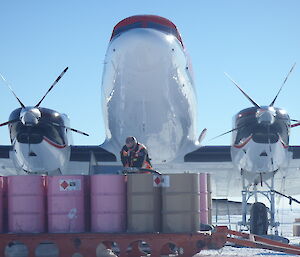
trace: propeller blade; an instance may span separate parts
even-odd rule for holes
[[[25,106],[22,102],[17,96],[14,92],[12,88],[10,83],[7,81],[6,80],[2,75],[1,73],[0,76],[1,78],[5,84],[10,90],[18,101],[22,108],[25,108]]]
[[[259,108],[261,107],[248,95],[248,94],[244,92],[238,84],[225,72],[224,73],[229,79],[229,81],[230,79],[232,83],[236,85],[236,86],[244,95],[253,105]]]
[[[205,137],[207,132],[207,128],[204,128],[199,136],[198,140],[199,144],[202,142]]]
[[[300,120],[293,119],[289,119],[292,121],[297,123],[293,124],[291,124],[290,127],[293,128],[291,127],[296,127],[300,125]]]
[[[35,107],[39,107],[42,102],[47,95],[53,88],[58,82],[66,72],[68,69],[68,67],[66,67],[63,71],[57,78],[51,86],[46,93],[42,98],[35,106]]]
[[[65,128],[80,134],[87,136],[88,136],[90,135],[86,133],[76,129],[72,128],[66,126],[51,122],[52,125]]]
[[[242,127],[235,128],[226,132],[219,135],[209,140],[213,140],[217,138],[225,135],[232,132],[237,130],[245,126],[240,126]]]
[[[296,127],[300,125],[300,122],[293,124],[290,126],[291,128]]]
[[[289,76],[293,70],[296,64],[297,63],[294,63],[287,75],[284,80],[278,92],[273,100],[269,106],[272,107],[274,105],[277,98],[282,89],[286,82]]]
[[[90,135],[86,133],[79,130],[64,126],[66,128],[77,133],[87,136],[88,136]]]
[[[19,121],[19,119],[13,119],[15,120],[8,121],[1,124],[0,123],[0,127],[3,126],[13,123]]]

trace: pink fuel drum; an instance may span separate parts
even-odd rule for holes
[[[107,233],[124,232],[126,229],[126,185],[125,176],[121,175],[94,175],[90,177],[91,179],[91,228],[92,232],[103,232]]]
[[[38,233],[45,232],[45,180],[43,176],[37,175],[19,175],[15,176],[8,176],[8,232],[15,233]]]
[[[47,176],[47,186],[48,208],[48,231],[51,233],[78,233],[85,232],[86,228],[85,211],[85,199],[86,191],[85,175],[70,175],[68,176]]]

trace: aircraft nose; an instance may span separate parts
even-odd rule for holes
[[[126,66],[139,71],[146,71],[157,68],[160,63],[160,66],[162,62],[166,62],[166,60],[170,60],[170,56],[174,50],[173,46],[177,39],[173,36],[153,29],[145,28],[136,28],[128,31],[122,34],[112,42],[113,46],[113,50],[118,57],[122,59],[126,62]]]

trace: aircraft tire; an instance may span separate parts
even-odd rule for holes
[[[252,205],[250,213],[250,233],[252,233],[258,235],[267,235],[268,229],[268,213],[267,208],[264,203],[258,202],[253,204]]]

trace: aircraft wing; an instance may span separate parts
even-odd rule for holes
[[[186,165],[196,167],[199,172],[211,173],[211,181],[213,196],[218,198],[239,197],[241,196],[242,182],[240,171],[232,164],[230,150],[231,146],[204,146],[184,156],[184,161]],[[275,176],[275,190],[276,190],[287,195],[295,195],[300,194],[300,146],[290,146],[289,150],[291,154],[291,159],[287,169],[278,171]],[[262,189],[260,187],[258,184],[258,189]]]
[[[79,174],[88,174],[89,170],[90,170],[91,160],[94,162],[94,165],[101,164],[105,163],[105,166],[116,162],[116,156],[109,152],[99,146],[71,146],[71,152],[69,165],[68,169],[70,173]],[[11,175],[16,175],[17,173],[14,165],[10,157],[10,152],[12,149],[12,145],[0,145],[0,175],[4,176]]]
[[[242,186],[241,181],[241,177],[239,172],[233,165],[231,161],[230,146],[204,146],[190,153],[189,153],[184,156],[184,161],[187,166],[193,165],[197,167],[198,172],[211,174],[211,188],[214,198],[227,198],[231,196],[240,196]]]
[[[77,174],[95,174],[101,172],[105,173],[114,172],[123,168],[117,164],[117,160],[116,156],[112,153],[106,150],[100,146],[95,146],[89,145],[91,146],[82,145],[84,146],[71,146],[71,150],[70,161],[68,167],[68,173]]]
[[[287,169],[278,172],[275,177],[275,190],[287,195],[299,195],[300,193],[300,146],[291,146],[290,145],[289,150],[291,152],[292,158],[289,164]]]
[[[4,176],[11,175],[15,175],[16,173],[15,167],[11,159],[10,158],[9,152],[12,150],[12,146],[10,145],[0,145],[0,175]]]
[[[91,161],[91,155],[95,155],[94,156],[97,162],[116,162],[116,156],[112,153],[99,146],[71,146],[71,152],[70,161],[87,162]]]

